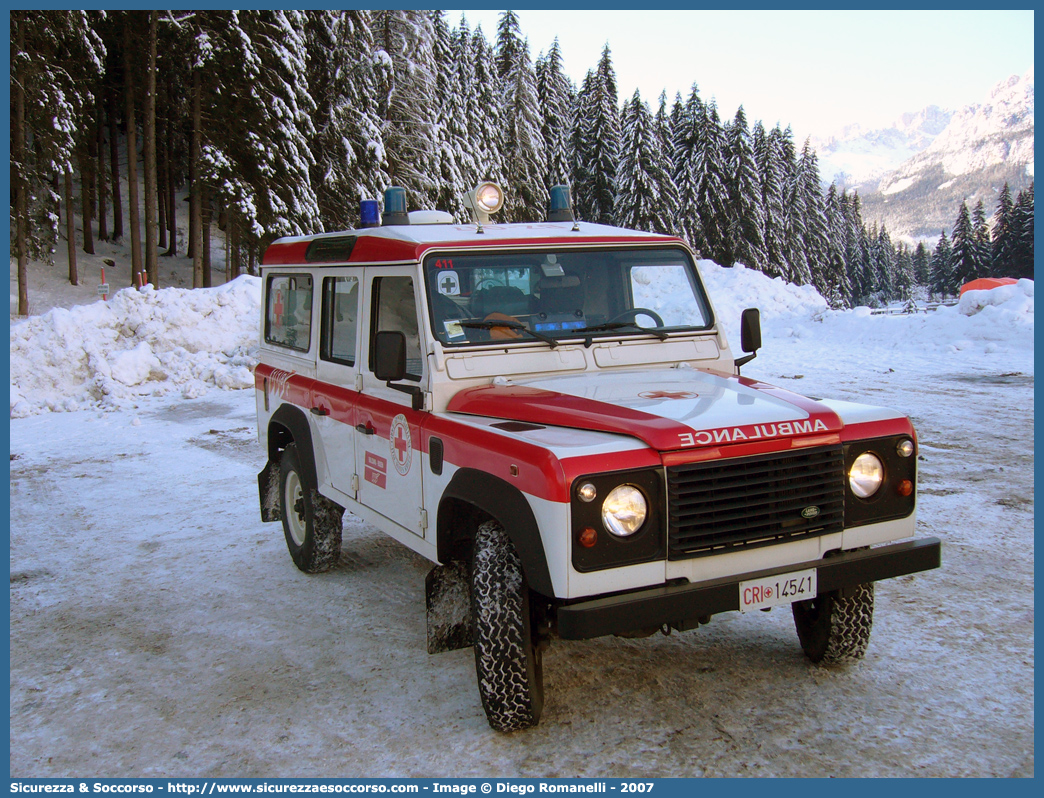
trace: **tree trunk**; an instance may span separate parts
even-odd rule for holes
[[[28,185],[25,125],[25,98],[24,89],[25,77],[21,58],[12,58],[15,69],[11,85],[14,120],[12,135],[12,177],[14,181],[16,229],[15,245],[17,258],[18,315],[27,316],[29,311],[27,282],[28,246]],[[13,55],[19,55],[25,51],[25,35],[23,26],[12,14],[11,23],[15,29]]]
[[[80,148],[79,158],[81,175],[81,199],[82,203],[83,249],[87,254],[95,254],[92,226],[93,222],[94,194],[93,190],[94,180],[94,159],[89,150],[85,152]]]
[[[154,287],[158,287],[158,260],[156,219],[157,203],[156,131],[156,67],[157,45],[157,23],[158,11],[149,11],[149,46],[144,115],[144,141],[143,146],[145,202],[145,266],[150,281]]]
[[[167,198],[165,153],[165,128],[161,120],[157,118],[156,141],[157,173],[157,182],[156,186],[157,196],[157,244],[158,250],[166,249],[167,244],[166,238],[167,232],[167,215],[168,211],[166,199]]]
[[[132,262],[131,285],[135,285],[138,274],[142,271],[142,261],[137,171],[137,137],[134,105],[135,99],[131,53],[132,49],[131,20],[128,19],[124,31],[124,52],[125,100],[126,146],[128,157],[129,222],[131,230],[131,250]]]
[[[192,251],[193,263],[193,288],[203,287],[203,254],[208,249],[201,245],[203,231],[201,191],[202,186],[198,176],[199,172],[198,166],[201,153],[201,78],[199,70],[193,69],[191,96],[192,129],[190,147],[190,167],[191,173],[190,196],[190,241],[189,246]]]
[[[75,226],[73,208],[74,199],[72,174],[71,169],[65,172],[64,178],[67,238],[67,247],[69,267],[69,283],[74,286],[78,285],[78,274],[76,254]]]
[[[96,145],[98,158],[97,180],[98,190],[98,239],[104,241],[109,239],[107,224],[106,199],[106,183],[104,143],[105,136],[104,115],[104,110],[102,102],[102,92],[100,88],[95,96],[97,119],[97,141]]]
[[[174,180],[175,129],[173,108],[174,104],[173,97],[174,91],[172,70],[168,70],[167,80],[166,127],[166,174],[168,218],[168,228],[170,244],[166,255],[173,257],[177,255],[177,207],[176,188]]]
[[[205,188],[201,191],[202,217],[201,231],[202,267],[202,286],[208,288],[212,286],[211,255],[210,249],[211,243],[211,209],[209,191]]]
[[[112,241],[119,241],[123,235],[122,199],[120,185],[120,181],[116,103],[116,90],[110,86],[106,90],[106,98],[109,132],[109,150],[111,173],[113,219]]]

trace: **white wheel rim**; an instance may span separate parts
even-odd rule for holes
[[[300,478],[296,471],[292,471],[287,475],[285,493],[285,515],[290,534],[296,546],[302,546],[305,540],[306,532],[306,520],[304,516],[303,490]],[[299,505],[302,512],[296,511]]]

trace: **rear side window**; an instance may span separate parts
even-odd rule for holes
[[[359,278],[353,277],[326,277],[323,282],[323,330],[321,340],[320,355],[323,360],[327,360],[350,366],[355,365],[355,358],[359,301]]]
[[[313,285],[311,275],[281,275],[269,275],[268,281],[267,300],[265,320],[265,342],[304,352],[309,350],[310,342]]]

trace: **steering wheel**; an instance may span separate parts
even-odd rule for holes
[[[645,315],[653,319],[657,327],[664,327],[665,325],[661,316],[653,310],[642,307],[635,307],[620,314],[609,320],[609,324],[628,321],[633,321],[637,326],[637,316],[641,315]]]

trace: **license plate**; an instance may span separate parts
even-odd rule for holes
[[[813,598],[817,595],[817,572],[815,568],[803,571],[782,574],[739,583],[739,611],[748,611],[761,609]]]

